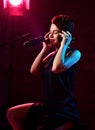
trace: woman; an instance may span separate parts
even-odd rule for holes
[[[65,15],[57,15],[52,18],[49,32],[44,37],[45,41],[43,41],[43,46],[40,52],[32,64],[30,70],[31,73],[36,75],[39,74],[42,76],[43,82],[43,101],[40,103],[28,103],[12,107],[8,109],[7,114],[7,118],[9,122],[14,130],[30,130],[70,130],[76,124],[79,119],[79,112],[78,114],[75,98],[74,99],[73,86],[74,79],[76,72],[76,68],[77,64],[81,57],[81,53],[79,50],[70,48],[70,45],[72,41],[72,36],[74,25],[72,20],[69,16]]]

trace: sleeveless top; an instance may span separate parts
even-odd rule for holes
[[[77,63],[75,64],[71,67],[65,71],[57,74],[53,73],[51,70],[52,65],[55,55],[51,57],[49,60],[45,65],[42,71],[43,87],[43,102],[44,106],[52,112],[56,114],[57,115],[70,120],[75,120],[79,118],[79,114],[77,110],[76,100],[75,99],[73,91],[73,84],[76,72],[76,69]],[[73,49],[70,48],[68,50],[67,48],[66,54]]]

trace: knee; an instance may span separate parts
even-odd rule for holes
[[[16,122],[19,118],[19,113],[17,112],[18,111],[13,108],[8,108],[8,110],[6,112],[6,117],[9,123]]]
[[[9,121],[13,120],[14,116],[14,113],[12,109],[10,107],[6,112],[6,116],[8,121],[11,122]]]
[[[6,117],[9,123],[14,130],[18,130],[16,129],[21,130],[22,130],[23,126],[22,125],[22,119],[21,121],[19,110],[18,110],[14,108],[9,108],[6,112]]]

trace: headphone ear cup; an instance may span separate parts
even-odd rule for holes
[[[62,37],[60,35],[59,37],[59,41],[61,42],[62,41]]]

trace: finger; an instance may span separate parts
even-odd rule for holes
[[[62,30],[62,33],[66,39],[68,39],[70,35],[68,35],[70,34]]]
[[[66,31],[69,36],[72,36],[72,34],[68,31]]]
[[[67,38],[71,38],[72,40],[72,34],[68,31],[64,32],[66,31],[61,31],[63,32],[65,37]]]
[[[71,33],[68,31],[67,32],[69,36],[69,38],[73,39],[71,38],[73,38]]]
[[[48,39],[50,32],[49,32],[45,34],[44,39]]]
[[[66,34],[64,35],[68,34],[66,32],[62,30],[62,34]]]
[[[62,33],[70,35],[72,34],[68,31],[66,31],[66,32],[62,30]]]

